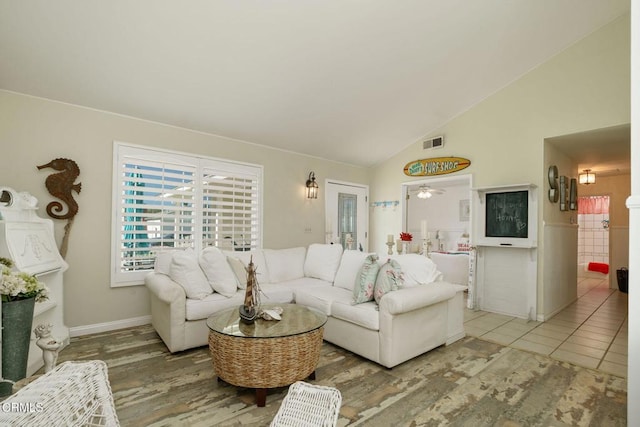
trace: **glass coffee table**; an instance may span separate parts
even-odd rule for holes
[[[209,336],[208,340],[213,366],[219,380],[241,387],[256,389],[256,404],[261,407],[266,404],[266,389],[287,386],[297,381],[309,378],[315,380],[315,370],[319,360],[324,328],[327,318],[323,313],[313,309],[293,304],[262,304],[262,310],[279,306],[284,310],[279,321],[258,319],[252,324],[247,325],[241,322],[238,307],[229,308],[213,315],[208,318]]]

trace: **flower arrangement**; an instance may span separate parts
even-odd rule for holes
[[[401,232],[400,235],[400,240],[405,241],[412,241],[412,236],[410,233],[406,232]]]
[[[0,281],[0,294],[2,302],[16,301],[25,299],[34,298],[36,302],[41,302],[47,300],[49,296],[49,291],[48,287],[34,276],[24,272],[18,272],[11,269],[13,262],[5,258],[0,258],[0,266],[1,270]]]

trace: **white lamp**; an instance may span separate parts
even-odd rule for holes
[[[579,183],[582,184],[587,185],[596,183],[595,182],[595,173],[591,173],[591,169],[586,169],[582,172],[584,173],[579,174]]]

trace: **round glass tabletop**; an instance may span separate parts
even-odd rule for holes
[[[209,329],[215,332],[230,336],[250,338],[270,338],[283,337],[306,333],[322,327],[327,322],[327,316],[314,309],[294,304],[261,304],[261,310],[277,307],[282,307],[281,320],[271,320],[257,319],[251,324],[245,324],[240,319],[238,306],[226,309],[209,317],[206,322]]]

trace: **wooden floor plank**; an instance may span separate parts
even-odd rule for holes
[[[626,380],[475,338],[466,338],[450,346],[437,348],[390,370],[328,343],[323,343],[315,384],[337,387],[344,397],[338,425],[394,426],[441,425],[583,425],[626,425]],[[255,391],[218,382],[206,347],[170,354],[150,325],[133,328],[75,338],[60,354],[59,361],[101,359],[107,363],[118,416],[123,426],[266,426],[275,415],[287,391],[287,387],[268,390],[265,408],[255,406]]]

